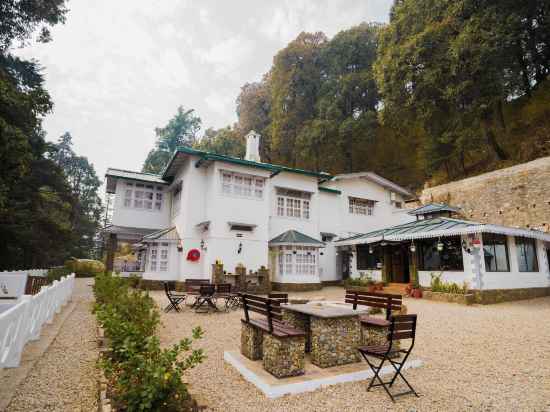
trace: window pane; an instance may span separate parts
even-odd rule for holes
[[[126,207],[130,207],[131,205],[131,199],[126,198],[124,201],[124,206]]]
[[[506,236],[495,234],[484,234],[483,237],[484,251],[484,255],[486,270],[491,272],[502,271],[509,271],[509,266],[508,253],[506,241]]]
[[[534,239],[525,238],[521,238],[517,237],[516,242],[518,257],[518,264],[520,272],[538,272],[538,262],[536,252],[535,242]]]

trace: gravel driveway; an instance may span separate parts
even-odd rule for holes
[[[190,334],[192,327],[200,325],[205,332],[205,338],[196,345],[205,349],[208,359],[187,375],[192,391],[207,404],[210,410],[225,411],[294,411],[433,410],[467,410],[550,411],[550,298],[486,306],[469,306],[412,299],[404,300],[410,313],[417,313],[419,317],[416,345],[412,357],[423,359],[425,366],[404,372],[421,397],[403,397],[393,405],[381,387],[367,393],[365,382],[348,383],[324,388],[313,392],[270,400],[223,361],[223,351],[239,349],[241,310],[228,313],[196,314],[188,308],[180,313],[163,314],[161,336],[163,344],[173,343]],[[316,292],[298,293],[290,295],[342,299],[343,288],[331,287]],[[162,292],[153,292],[153,296],[163,307],[167,303]]]
[[[95,318],[90,311],[93,298],[89,279],[76,279],[75,286],[72,299],[76,301],[76,305],[73,311],[64,322],[58,334],[42,357],[38,360],[29,374],[17,389],[15,396],[6,410],[7,412],[24,411],[97,411],[97,379],[96,362],[98,355]]]

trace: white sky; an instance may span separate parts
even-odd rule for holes
[[[193,1],[149,0],[69,0],[66,24],[54,27],[52,31],[53,40],[46,44],[35,44],[16,52],[26,58],[36,57],[44,68],[47,89],[51,94],[55,107],[44,123],[49,140],[55,140],[67,130],[72,134],[76,153],[89,157],[102,179],[108,166],[139,171],[146,156],[154,143],[154,127],[163,126],[175,113],[178,105],[195,109],[203,122],[203,128],[226,126],[236,121],[235,100],[243,84],[258,80],[271,66],[273,56],[302,31],[322,31],[330,37],[342,30],[365,21],[387,22],[392,0],[294,0],[284,1],[252,0],[197,0]]]

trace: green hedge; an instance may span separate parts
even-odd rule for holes
[[[201,349],[192,350],[192,342],[202,337],[201,328],[194,328],[192,339],[186,338],[169,348],[162,350],[157,334],[160,318],[159,312],[153,300],[146,292],[129,289],[129,280],[108,274],[100,274],[95,279],[94,292],[96,299],[94,311],[108,341],[108,355],[104,356],[100,364],[109,382],[114,405],[118,410],[135,411],[153,410],[158,411],[183,411],[191,409],[192,403],[182,378],[184,371],[193,367],[202,362],[205,357]]]
[[[78,259],[74,258],[66,261],[64,265],[68,269],[70,273],[74,273],[78,277],[94,277],[99,274],[105,272],[105,265],[101,261],[88,259]]]

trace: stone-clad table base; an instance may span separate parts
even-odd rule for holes
[[[361,329],[360,322],[357,316],[330,318],[310,317],[311,345],[310,357],[312,364],[324,368],[352,363],[361,361],[360,355],[357,349],[361,344]]]

